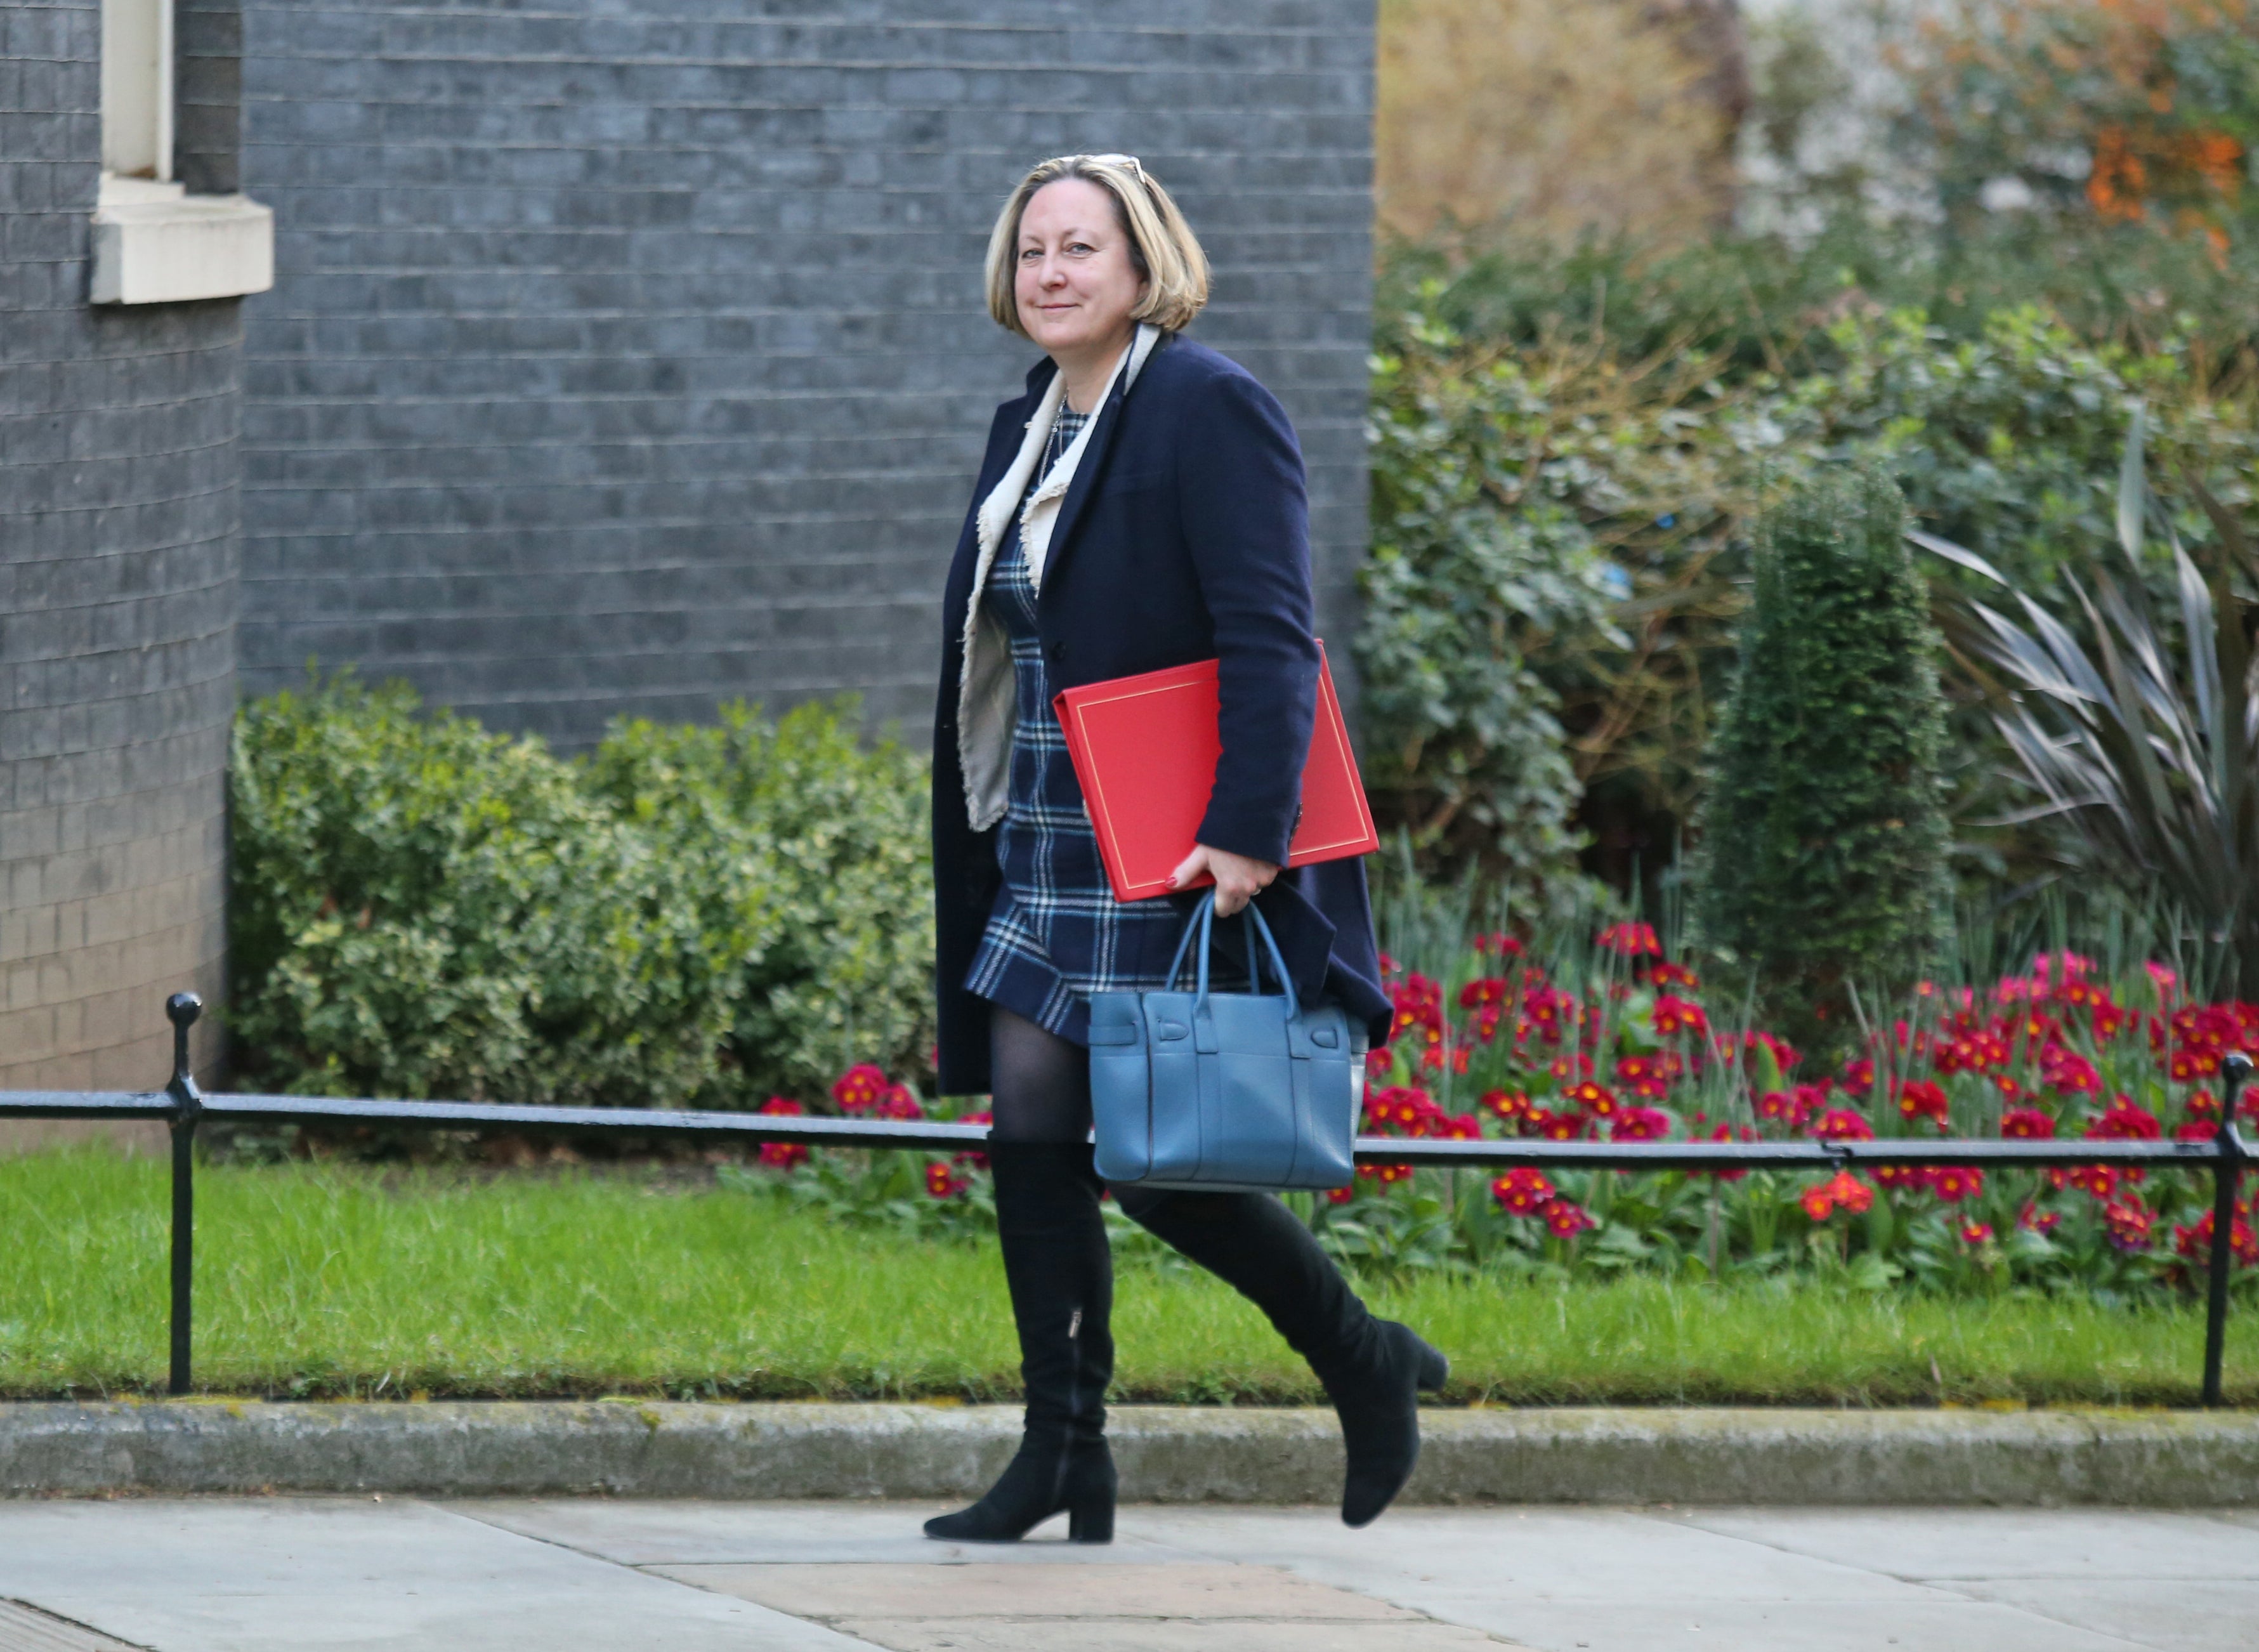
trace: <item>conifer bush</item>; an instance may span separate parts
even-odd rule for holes
[[[1935,659],[1938,644],[1905,541],[1906,508],[1896,485],[1878,470],[1822,471],[1799,484],[1758,523],[1753,602],[1742,625],[1737,678],[1717,730],[1694,875],[1696,931],[1725,964],[1747,974],[1768,1016],[1793,1040],[1828,1050],[1852,1037],[1850,991],[1867,985],[1894,995],[1921,972],[1941,934],[1947,836],[1939,768],[1945,724]]]

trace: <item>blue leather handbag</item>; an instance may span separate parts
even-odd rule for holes
[[[1365,1036],[1336,1004],[1301,1005],[1267,923],[1251,904],[1244,909],[1249,926],[1248,993],[1211,992],[1209,956],[1215,915],[1212,890],[1188,920],[1164,989],[1093,993],[1090,1001],[1091,1073],[1098,1172],[1109,1181],[1163,1188],[1256,1191],[1339,1188],[1351,1183],[1356,1124],[1362,1104]],[[1255,941],[1258,935],[1279,986],[1279,995],[1264,993]],[[1195,990],[1176,990],[1187,951],[1198,944]]]

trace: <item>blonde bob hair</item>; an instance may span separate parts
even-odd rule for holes
[[[1112,196],[1117,224],[1128,234],[1130,255],[1148,288],[1130,316],[1171,331],[1186,327],[1207,304],[1211,276],[1208,260],[1183,215],[1159,182],[1133,155],[1080,154],[1044,160],[1027,174],[1009,196],[992,231],[985,264],[989,314],[1001,325],[1021,337],[1028,336],[1019,319],[1015,289],[1017,243],[1024,210],[1035,193],[1051,182],[1071,178],[1094,183]]]

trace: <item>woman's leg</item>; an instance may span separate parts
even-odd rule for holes
[[[1112,1369],[1110,1258],[1087,1134],[1091,1122],[1087,1050],[1001,1008],[992,1011],[992,1127],[987,1150],[995,1195],[1000,1240],[1021,1348],[1025,1408],[1022,1446],[997,1485],[972,1507],[926,1523],[928,1535],[957,1541],[1010,1541],[1065,1508],[1074,1542],[1110,1542],[1115,1481],[1103,1433],[1105,1392]]]
[[[1351,1527],[1365,1526],[1384,1511],[1409,1478],[1419,1452],[1416,1392],[1440,1386],[1449,1371],[1444,1356],[1405,1327],[1372,1315],[1305,1224],[1272,1195],[1244,1193],[1171,1192],[1122,1186],[1113,1190],[1126,1214],[1222,1278],[1261,1308],[1289,1344],[1308,1360],[1336,1407],[1348,1457],[1342,1516]]]

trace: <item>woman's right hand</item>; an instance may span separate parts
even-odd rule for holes
[[[1172,890],[1184,888],[1204,871],[1215,878],[1216,915],[1229,917],[1244,908],[1251,900],[1278,876],[1279,865],[1206,845],[1198,845],[1172,873],[1170,887]]]

